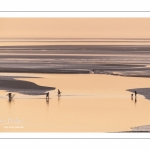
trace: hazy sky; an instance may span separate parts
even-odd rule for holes
[[[150,38],[150,18],[0,18],[0,38]]]

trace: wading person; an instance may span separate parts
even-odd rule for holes
[[[47,92],[46,95],[46,100],[49,99],[49,92]]]
[[[58,90],[58,95],[59,97],[61,93],[59,89]]]
[[[133,94],[131,94],[131,100],[133,100]]]
[[[6,96],[8,95],[9,101],[12,99],[12,94],[10,93],[9,92]]]

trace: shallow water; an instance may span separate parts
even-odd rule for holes
[[[1,73],[0,76],[21,76],[16,79],[21,80],[33,82],[41,86],[47,86],[56,88],[56,90],[50,91],[50,98],[47,102],[44,95],[28,95],[15,92],[12,93],[16,94],[11,103],[6,96],[8,91],[0,90],[0,131],[3,132],[110,132],[131,131],[131,128],[144,125],[150,125],[150,101],[146,99],[143,95],[138,95],[136,102],[135,99],[131,100],[131,92],[127,91],[127,89],[144,88],[148,88],[150,84],[150,80],[148,78],[130,77],[124,77],[107,75],[91,74],[84,74],[86,75],[78,74],[76,75],[70,74],[20,74],[14,73],[10,74],[6,73]],[[58,87],[62,91],[62,95],[59,98],[57,95],[57,91]],[[30,78],[32,77],[41,77],[39,78]]]

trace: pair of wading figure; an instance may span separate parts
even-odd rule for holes
[[[135,103],[137,100],[137,92],[136,91],[134,92],[135,94]],[[134,94],[131,94],[131,98],[133,101],[133,96]]]
[[[46,95],[46,100],[49,100],[49,92],[47,92]],[[61,95],[61,93],[59,89],[58,88],[58,92],[56,93],[58,93],[58,97],[62,96]]]

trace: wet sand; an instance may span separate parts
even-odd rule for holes
[[[3,132],[115,132],[132,131],[134,127],[146,125],[150,124],[149,118],[150,110],[150,101],[142,95],[138,94],[135,102],[135,98],[131,99],[131,93],[128,89],[144,88],[148,88],[150,84],[149,78],[131,77],[125,77],[108,75],[90,74],[33,74],[1,73],[1,77],[7,76],[11,76],[16,77],[14,81],[24,81],[24,82],[20,82],[25,88],[21,90],[25,91],[28,87],[32,91],[32,84],[23,84],[26,82],[30,82],[42,87],[55,87],[56,89],[50,91],[50,98],[47,102],[44,95],[27,95],[22,93],[14,92],[12,93],[16,94],[13,100],[9,102],[6,96],[7,92],[8,92],[6,88],[4,91],[1,87],[0,94],[0,131]],[[62,95],[59,98],[57,95],[57,91],[58,87],[62,91]]]
[[[149,45],[90,45],[45,45],[37,46],[0,46],[0,72],[7,72],[12,73],[10,72],[31,73],[51,73],[82,74],[94,73],[97,74],[109,74],[127,76],[137,76],[150,77],[150,70],[149,72],[150,61],[149,57],[150,57]]]

